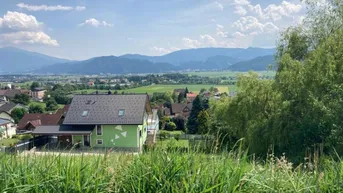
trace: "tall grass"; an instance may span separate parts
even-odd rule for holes
[[[42,193],[47,192],[51,193],[58,192],[128,192],[132,193],[147,192],[246,192],[343,192],[343,186],[341,162],[325,160],[320,167],[313,167],[309,164],[294,168],[285,157],[277,158],[271,156],[263,162],[258,162],[239,150],[235,152],[216,154],[206,154],[194,151],[184,153],[177,151],[168,152],[164,150],[157,149],[138,155],[111,153],[103,155],[90,155],[74,154],[66,155],[60,154],[38,155],[34,154],[22,156],[16,155],[3,155],[0,160],[0,186],[1,192],[31,192]]]

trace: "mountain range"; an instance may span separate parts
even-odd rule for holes
[[[0,72],[15,73],[33,73],[44,74],[48,73],[53,74],[95,74],[104,73],[117,74],[140,73],[155,73],[190,70],[215,70],[228,69],[237,71],[260,70],[266,70],[267,66],[275,63],[274,57],[275,49],[255,48],[203,48],[183,50],[176,51],[162,56],[148,56],[136,54],[128,54],[120,56],[105,56],[97,57],[82,61],[72,61],[49,56],[37,53],[9,47],[0,48]]]

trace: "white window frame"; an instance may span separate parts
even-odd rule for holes
[[[96,125],[96,135],[98,136],[102,136],[103,134],[103,126],[102,125]],[[97,131],[98,127],[99,126],[100,126],[101,131],[101,135],[98,135],[98,129]]]
[[[103,139],[97,139],[96,144],[99,145],[103,145]],[[101,144],[97,143],[100,141],[101,141]]]

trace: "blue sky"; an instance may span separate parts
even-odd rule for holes
[[[304,4],[297,0],[164,0],[40,0],[0,0],[0,47],[11,46],[69,59],[80,60],[103,55],[120,55],[128,53],[135,53],[149,55],[162,55],[176,50],[183,49],[205,47],[274,47],[279,33],[290,25],[295,25],[301,22],[306,11]]]

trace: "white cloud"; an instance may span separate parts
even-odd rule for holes
[[[250,11],[258,15],[259,18],[264,19],[264,17],[265,17],[261,7],[260,4],[258,4],[254,6],[252,5],[248,5],[249,11]]]
[[[175,47],[167,48],[159,47],[155,46],[151,48],[151,50],[159,54],[167,54],[174,51],[180,50],[180,48]]]
[[[25,9],[29,11],[72,11],[70,10],[82,11],[86,9],[86,7],[82,6],[78,6],[74,8],[74,7],[69,6],[55,5],[51,6],[45,5],[31,5],[23,3],[18,3],[17,6],[18,7],[22,9]]]
[[[218,36],[226,38],[228,35],[227,36],[228,32],[224,32],[224,26],[222,25],[217,24],[216,32],[217,36]]]
[[[201,44],[211,47],[213,47],[218,45],[218,42],[211,36],[207,34],[203,35],[200,35],[200,37],[203,43]]]
[[[234,13],[235,13],[241,16],[245,16],[247,14],[247,10],[241,6],[236,6],[235,9]]]
[[[197,40],[193,40],[189,38],[183,37],[185,38],[182,38],[183,43],[186,48],[196,48],[201,47],[202,43],[201,43]]]
[[[217,9],[222,10],[224,9],[224,6],[220,3],[216,1],[215,3],[214,1],[214,3],[217,8]]]
[[[279,20],[284,16],[290,17],[294,15],[293,14],[300,12],[302,8],[302,5],[300,4],[295,4],[285,1],[284,1],[280,4],[282,5],[278,5],[272,4],[268,6],[268,7],[264,9],[265,15],[268,18],[270,18],[274,20]]]
[[[233,23],[232,27],[234,27],[236,28],[242,32],[251,33],[257,33],[255,34],[264,33],[273,33],[278,31],[279,29],[278,27],[271,22],[263,23],[262,23],[256,18],[252,16],[248,16],[246,17],[241,17],[240,19]]]
[[[84,6],[76,6],[75,9],[77,11],[82,11],[86,9],[86,7]]]
[[[247,5],[251,3],[247,0],[234,0],[233,4],[236,5]]]
[[[0,38],[4,44],[41,44],[53,46],[59,46],[58,42],[43,32],[35,32],[22,31],[18,32],[4,34],[0,34]]]
[[[43,23],[37,21],[37,20],[34,16],[25,14],[24,13],[14,12],[9,11],[1,18],[0,16],[0,40],[4,45],[19,44],[40,44],[53,46],[57,46],[59,45],[57,41],[53,39],[42,31],[42,27]]]
[[[23,13],[15,12],[8,11],[1,19],[1,29],[0,31],[17,31],[21,30],[26,31],[34,31],[39,30],[42,24],[43,23],[38,22],[35,17],[31,15],[27,15]]]
[[[102,26],[107,27],[113,27],[113,24],[111,24],[105,21],[100,21],[94,18],[89,18],[91,19],[85,20],[86,21],[77,25],[81,27],[83,26],[87,26],[98,27]]]

